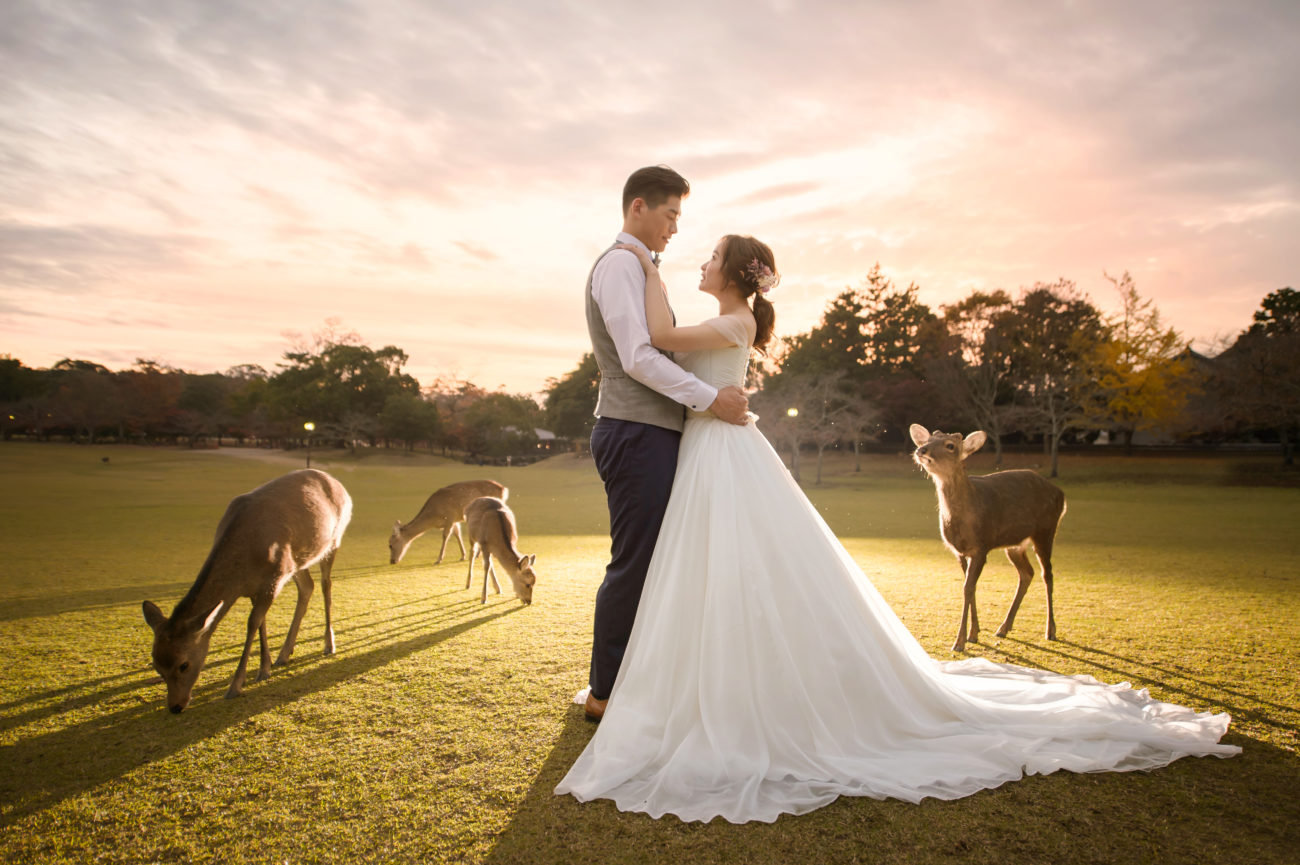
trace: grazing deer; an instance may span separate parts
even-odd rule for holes
[[[273,599],[291,579],[298,587],[298,600],[292,623],[276,663],[282,665],[290,659],[314,584],[307,568],[319,564],[325,609],[325,655],[335,652],[331,615],[331,570],[336,551],[351,517],[352,500],[342,485],[330,475],[313,468],[288,473],[232,500],[217,527],[213,546],[191,589],[167,618],[151,601],[143,601],[144,618],[154,632],[153,665],[166,684],[169,711],[179,714],[189,703],[215,627],[241,596],[253,600],[243,653],[226,695],[227,699],[242,693],[254,634],[260,634],[261,662],[257,682],[268,678],[271,666],[265,618]]]
[[[473,480],[454,483],[433,492],[414,519],[404,525],[398,519],[388,541],[390,552],[390,565],[399,563],[410,545],[416,538],[435,527],[442,530],[442,544],[435,564],[442,564],[449,538],[454,534],[460,546],[463,561],[466,556],[466,548],[462,537],[460,524],[464,519],[464,512],[468,504],[476,498],[487,496],[507,500],[509,490],[499,483],[491,480]]]
[[[515,518],[511,510],[500,498],[480,497],[471,502],[465,509],[465,523],[471,546],[466,589],[471,588],[475,560],[481,552],[484,562],[484,576],[482,603],[486,603],[489,578],[497,595],[501,592],[491,560],[494,555],[513,582],[516,594],[524,604],[530,604],[536,578],[533,568],[536,556],[519,554],[516,546],[518,538]]]
[[[909,431],[916,446],[914,461],[933,479],[938,497],[941,535],[947,547],[957,555],[965,577],[962,618],[953,651],[964,651],[966,641],[978,642],[979,626],[975,603],[977,581],[990,551],[1002,547],[1020,575],[1018,589],[997,635],[1003,638],[1012,627],[1018,608],[1034,575],[1027,553],[1031,540],[1042,569],[1047,601],[1046,640],[1056,640],[1053,606],[1053,578],[1051,556],[1055,533],[1067,506],[1063,491],[1031,470],[1008,470],[971,478],[965,471],[964,460],[985,443],[986,433],[978,430],[963,440],[961,433],[947,434],[937,430],[932,434],[919,424],[913,424]],[[967,634],[967,613],[971,624]]]

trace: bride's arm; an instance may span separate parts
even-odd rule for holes
[[[635,253],[642,265],[646,275],[645,301],[647,322],[652,346],[669,351],[686,351],[724,348],[737,345],[714,328],[704,324],[684,327],[674,325],[665,290],[657,268],[646,253],[638,246],[627,245],[623,247]]]

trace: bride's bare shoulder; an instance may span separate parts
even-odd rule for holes
[[[727,313],[708,320],[704,323],[730,340],[735,346],[752,345],[757,329],[757,325],[753,315],[749,310],[745,310]]]

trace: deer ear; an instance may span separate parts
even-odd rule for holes
[[[927,429],[919,424],[914,423],[909,428],[909,432],[913,443],[919,446],[923,444],[929,440],[930,434]]]
[[[206,633],[215,627],[220,613],[224,606],[224,601],[220,601],[212,610],[205,614],[201,614],[192,618],[189,623],[197,633]]]
[[[166,621],[166,618],[160,609],[152,602],[147,600],[143,602],[142,607],[145,620],[149,627],[156,632]]]
[[[528,556],[528,564],[530,568],[534,564],[536,557],[535,553]]]
[[[400,519],[395,521],[393,529],[395,533],[400,531],[402,525]]]
[[[963,459],[978,450],[985,444],[987,436],[985,432],[981,431],[972,432],[964,441],[962,453]]]

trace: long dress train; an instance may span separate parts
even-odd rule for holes
[[[610,798],[622,809],[689,820],[773,821],[782,813],[804,814],[844,794],[918,801],[926,796],[952,800],[1032,773],[1149,770],[1188,755],[1230,757],[1241,749],[1219,743],[1231,719],[1153,700],[1144,690],[977,659],[938,663],[920,646],[827,527],[756,426],[737,427],[703,414],[687,419],[673,488],[627,651],[602,723],[556,791],[579,799]],[[679,362],[717,387],[743,382],[749,351],[741,334],[736,348],[687,354]],[[737,335],[737,319],[724,317],[708,322],[729,336]]]

